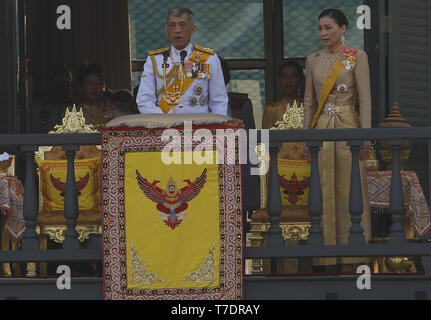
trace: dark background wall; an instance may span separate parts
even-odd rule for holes
[[[17,90],[16,71],[17,73],[17,48],[16,37],[15,8],[13,0],[2,0],[0,3],[0,133],[14,133],[20,130],[18,126],[19,121],[16,110]]]
[[[41,1],[27,0],[25,2],[28,19],[27,35],[29,39],[28,55],[30,56],[30,73],[32,80],[34,93],[44,92],[46,85],[46,71],[51,64],[60,63],[67,65],[73,72],[83,63],[94,62],[99,63],[104,71],[108,88],[119,89],[125,88],[130,89],[131,85],[131,75],[128,0],[95,0],[87,1],[65,0],[45,0]],[[58,30],[57,21],[61,14],[57,14],[57,8],[61,5],[68,5],[71,10],[71,30]]]

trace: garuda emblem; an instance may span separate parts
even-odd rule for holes
[[[287,195],[287,198],[290,203],[294,205],[300,201],[301,200],[301,196],[304,194],[304,190],[308,188],[310,183],[310,177],[304,177],[304,180],[300,181],[299,182],[294,172],[291,178],[291,180],[288,180],[284,178],[284,174],[283,176],[279,176],[280,186],[284,189],[283,193]]]
[[[65,195],[66,185],[67,184],[60,181],[60,178],[57,179],[50,174],[50,178],[52,185],[58,190],[62,192],[60,194],[63,198]],[[81,191],[88,185],[89,179],[90,177],[88,172],[87,175],[76,182],[76,186],[79,197],[81,195]]]
[[[160,217],[170,228],[175,229],[182,221],[185,217],[186,213],[185,211],[188,207],[188,203],[197,196],[205,185],[207,169],[205,169],[201,175],[192,183],[190,179],[182,180],[188,184],[180,189],[177,188],[177,184],[171,176],[164,190],[156,186],[161,182],[156,180],[151,183],[145,178],[142,177],[138,170],[136,169],[137,181],[140,188],[148,198],[157,204],[156,208],[157,208],[160,214]]]

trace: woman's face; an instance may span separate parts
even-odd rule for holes
[[[299,88],[300,84],[300,77],[296,68],[296,67],[290,65],[283,68],[280,75],[280,86],[284,96],[292,97],[297,95],[298,93]]]
[[[82,84],[82,91],[83,97],[85,101],[95,101],[100,100],[103,96],[104,88],[104,84],[102,80],[99,75],[95,74],[90,74],[85,77],[85,78]]]
[[[339,27],[335,20],[329,17],[323,17],[319,20],[319,24],[318,26],[319,30],[318,32],[319,36],[324,44],[328,47],[333,47],[339,44],[341,40],[341,36],[346,32],[346,26]]]

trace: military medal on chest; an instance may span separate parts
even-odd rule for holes
[[[185,66],[186,74],[187,78],[202,79],[202,74],[205,73],[205,65],[196,63],[186,63]]]
[[[207,80],[210,79],[210,66],[202,62],[199,52],[196,52],[195,58],[190,60],[193,62],[189,62],[185,64],[185,71],[187,78],[199,79],[203,79]]]
[[[201,85],[197,84],[194,89],[193,92],[193,96],[191,96],[189,101],[191,106],[193,107],[197,105],[199,101],[199,105],[204,106],[206,103],[206,97],[204,93],[203,92],[203,88]]]
[[[198,102],[198,98],[196,96],[192,96],[189,98],[189,102],[191,107],[195,107],[196,106]]]
[[[337,91],[341,93],[344,93],[348,91],[348,86],[346,84],[340,83],[342,84],[339,84],[336,88]]]

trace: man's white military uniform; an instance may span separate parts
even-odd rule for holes
[[[180,51],[186,50],[187,54],[185,61],[186,64],[191,58],[200,57],[200,54],[208,57],[205,63],[210,66],[205,66],[209,72],[206,78],[194,78],[194,80],[185,91],[183,98],[179,103],[182,107],[175,107],[175,113],[209,113],[227,115],[228,109],[228,97],[226,89],[220,61],[217,55],[210,49],[194,46],[190,43],[184,50],[178,50],[171,46],[170,56],[167,61],[166,72],[167,76],[176,63],[181,61]],[[163,65],[164,61],[163,52],[170,48],[151,51],[144,66],[144,71],[141,78],[137,99],[137,103],[140,113],[164,113],[160,106],[164,92],[163,91]],[[196,72],[196,65],[193,65],[193,72],[187,72],[187,77],[192,79]],[[174,79],[171,79],[167,86],[171,85]],[[154,61],[157,66],[152,66]],[[173,113],[172,108],[168,113]]]

